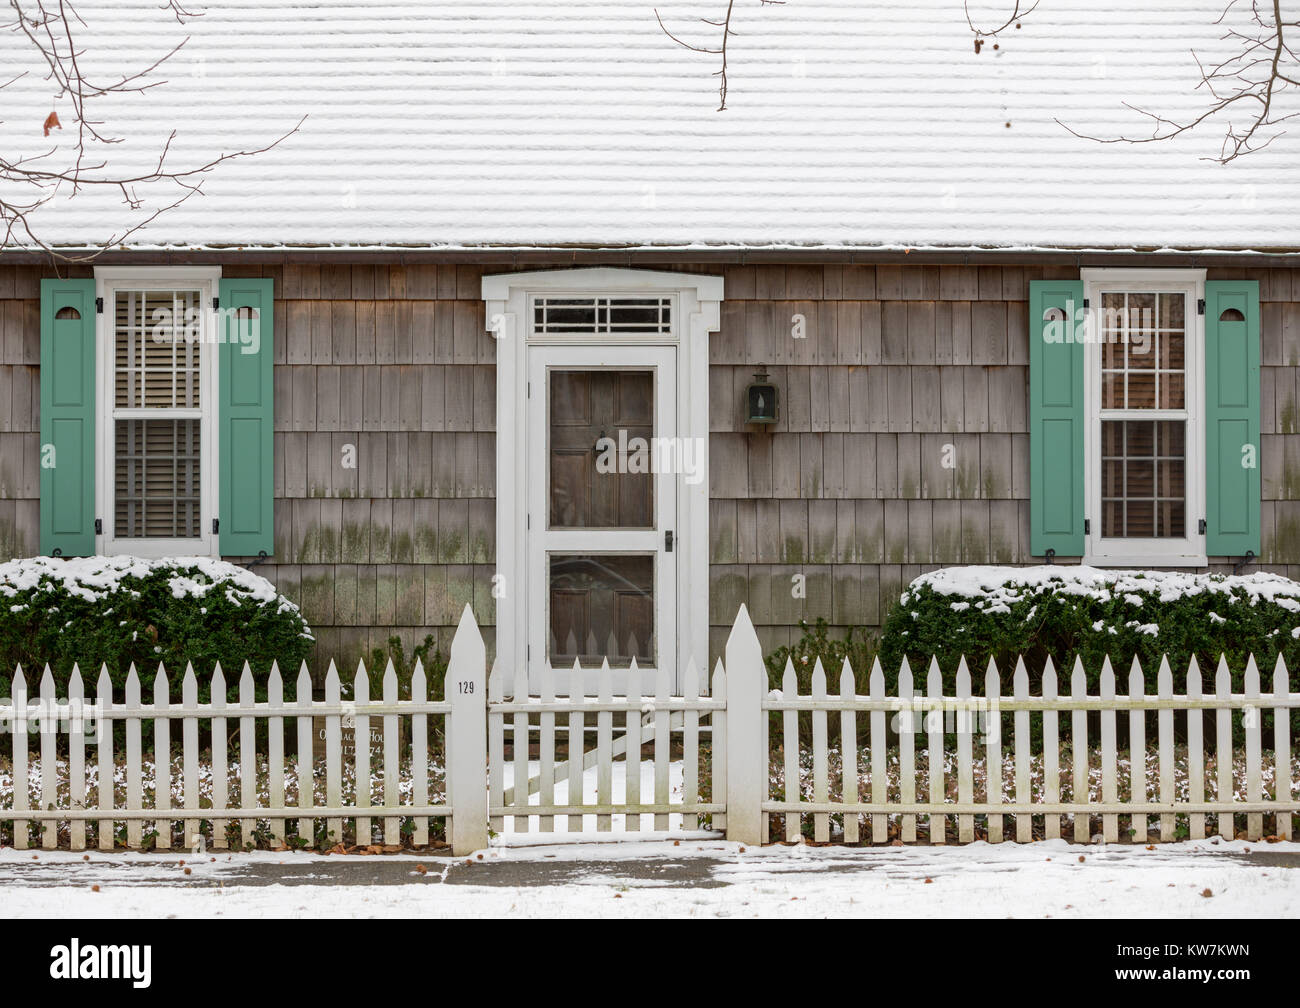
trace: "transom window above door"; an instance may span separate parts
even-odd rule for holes
[[[615,334],[647,336],[672,334],[673,297],[666,296],[538,296],[533,299],[533,325],[535,334],[585,334],[590,335]]]

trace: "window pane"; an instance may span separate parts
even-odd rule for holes
[[[650,555],[549,555],[549,660],[554,667],[571,666],[576,659],[583,665],[598,665],[607,657],[611,667],[627,667],[634,656],[639,664],[653,665],[655,658],[654,619],[654,557]]]
[[[120,538],[196,538],[200,536],[200,422],[196,420],[117,419],[115,423],[115,535]]]
[[[1183,421],[1103,421],[1101,475],[1102,517],[1101,535],[1108,538],[1183,538],[1186,534],[1185,445],[1185,425]]]
[[[653,371],[636,371],[550,371],[549,376],[549,437],[550,527],[653,528],[654,396]]]
[[[200,333],[199,292],[195,290],[177,291],[117,291],[114,301],[114,405],[119,408],[198,408],[200,404]]]

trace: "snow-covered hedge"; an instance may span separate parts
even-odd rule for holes
[[[120,687],[134,662],[148,691],[160,661],[168,668],[173,693],[177,698],[186,662],[193,662],[206,700],[206,680],[217,660],[235,683],[246,659],[262,681],[273,659],[294,670],[313,643],[312,634],[297,606],[280,596],[269,581],[241,567],[210,558],[184,557],[153,560],[117,556],[67,559],[39,557],[0,563],[0,688],[6,696],[15,666],[21,662],[30,687],[35,690],[46,662],[52,667],[61,696],[73,663],[79,663],[88,693],[93,693],[101,664],[106,665],[114,685]]]
[[[1300,584],[1277,575],[1259,572],[1240,576],[1151,571],[1106,571],[1084,566],[1024,567],[970,566],[939,570],[914,579],[890,613],[883,628],[881,658],[894,667],[906,653],[911,664],[936,654],[949,681],[961,655],[967,656],[977,688],[990,656],[997,660],[1008,688],[1015,656],[1023,654],[1035,680],[1049,654],[1066,681],[1075,655],[1082,657],[1091,687],[1095,689],[1103,657],[1110,655],[1120,686],[1124,690],[1131,659],[1137,655],[1153,691],[1162,654],[1169,657],[1177,683],[1182,683],[1190,656],[1196,654],[1205,683],[1212,686],[1214,669],[1221,654],[1226,655],[1238,690],[1247,656],[1254,653],[1267,691],[1277,654],[1285,657],[1294,687],[1300,680]]]

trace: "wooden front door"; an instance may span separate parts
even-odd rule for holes
[[[653,692],[656,670],[666,663],[675,678],[676,562],[673,540],[677,506],[677,474],[670,461],[675,457],[675,349],[670,347],[533,347],[529,349],[528,408],[528,661],[531,676],[547,661],[555,670],[571,670],[576,663],[584,669],[584,690],[598,693],[601,664],[607,659],[612,693]],[[642,673],[638,684],[628,678],[633,662]]]

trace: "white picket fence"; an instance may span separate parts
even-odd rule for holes
[[[246,844],[260,819],[269,823],[272,841],[285,841],[285,823],[297,820],[297,837],[343,836],[346,821],[359,844],[370,842],[377,822],[385,845],[397,845],[404,821],[414,822],[411,843],[425,845],[431,818],[449,818],[448,839],[457,855],[484,847],[492,831],[573,834],[594,823],[595,831],[694,830],[703,825],[745,844],[768,842],[777,816],[787,839],[797,840],[808,817],[813,840],[915,842],[920,822],[930,843],[943,843],[951,820],[959,842],[1007,839],[1003,817],[1014,816],[1014,840],[1063,836],[1089,841],[1095,817],[1107,842],[1120,839],[1121,819],[1144,842],[1148,817],[1158,817],[1160,839],[1206,836],[1207,816],[1220,834],[1232,836],[1238,814],[1250,839],[1260,838],[1268,815],[1277,835],[1289,838],[1300,803],[1291,761],[1290,712],[1300,701],[1280,660],[1267,694],[1251,658],[1241,694],[1231,693],[1229,670],[1221,661],[1209,693],[1193,660],[1178,696],[1167,661],[1159,669],[1157,695],[1145,695],[1142,671],[1134,662],[1126,694],[1119,695],[1109,660],[1102,667],[1099,695],[1088,695],[1080,662],[1064,695],[1049,662],[1039,695],[1031,695],[1024,663],[1016,664],[1011,697],[1001,696],[998,670],[991,663],[979,694],[963,661],[953,697],[944,695],[937,661],[931,661],[921,692],[905,663],[895,696],[887,696],[879,662],[872,668],[867,695],[856,695],[853,671],[846,663],[834,695],[819,663],[804,696],[788,663],[781,691],[770,691],[760,643],[743,605],[704,696],[692,671],[678,696],[662,671],[653,696],[612,696],[608,669],[545,670],[532,691],[524,669],[487,671],[483,640],[467,606],[452,644],[442,700],[429,699],[422,669],[416,668],[410,696],[402,699],[390,664],[379,699],[369,698],[369,676],[359,668],[352,699],[343,701],[338,673],[330,666],[324,701],[312,700],[308,671],[300,670],[293,700],[286,700],[278,669],[272,672],[266,702],[255,702],[252,677],[245,668],[237,702],[228,704],[221,670],[214,673],[210,703],[199,704],[195,673],[185,670],[180,705],[169,703],[166,674],[160,670],[153,704],[143,704],[135,675],[119,703],[102,671],[96,689],[106,729],[96,754],[100,782],[125,774],[125,804],[87,784],[85,735],[68,734],[67,789],[58,787],[56,732],[40,732],[39,802],[32,804],[27,722],[68,717],[86,700],[80,674],[74,671],[66,699],[57,699],[48,669],[33,704],[20,671],[0,722],[13,728],[12,800],[0,806],[0,821],[12,820],[15,845],[27,845],[27,823],[40,823],[42,847],[53,848],[67,823],[72,850],[86,848],[86,821],[98,822],[98,846],[112,850],[119,822],[131,849],[144,844],[143,825],[155,823],[157,847],[167,846],[178,821],[188,848],[206,819],[218,847],[232,821]],[[382,787],[382,801],[372,802],[369,787],[345,788],[340,726],[353,716],[357,739],[366,739],[371,718],[382,724],[383,758],[372,768],[369,745],[357,744],[351,766],[355,781]],[[153,721],[153,753],[173,753],[178,732],[183,799],[173,806],[170,760],[156,759],[147,782],[141,736],[144,720]],[[446,798],[431,801],[430,718],[443,718]],[[286,788],[284,719],[297,722],[296,788]],[[227,726],[238,722],[239,800],[230,795]],[[212,736],[210,793],[201,796],[200,725],[207,722]],[[1203,711],[1214,711],[1213,788],[1207,788]],[[1147,788],[1147,712],[1154,712],[1157,786]],[[1175,779],[1175,724],[1185,725],[1186,767],[1182,786]],[[311,759],[313,717],[326,719],[326,758]],[[265,800],[259,799],[257,738],[267,738]],[[1272,753],[1265,754],[1260,713],[1273,708]],[[1010,721],[1012,765],[1004,770],[1003,719]],[[1127,715],[1129,751],[1118,752],[1120,717]],[[1238,794],[1232,767],[1244,757],[1244,798]],[[124,752],[112,744],[111,724],[125,724]],[[1243,726],[1244,751],[1234,752],[1233,723]],[[1089,713],[1099,727],[1099,754],[1089,736]],[[769,719],[776,714],[781,727],[770,740]],[[775,775],[771,742],[780,742]],[[1089,794],[1097,770],[1101,794]],[[323,805],[312,797],[323,783]]]
[[[1118,841],[1121,817],[1127,817],[1134,840],[1148,841],[1147,816],[1158,816],[1160,840],[1175,840],[1179,818],[1185,821],[1189,839],[1205,838],[1207,815],[1217,816],[1217,833],[1234,837],[1234,816],[1244,814],[1246,838],[1261,839],[1265,814],[1273,814],[1276,836],[1292,837],[1292,818],[1300,809],[1291,763],[1290,711],[1300,705],[1300,694],[1290,688],[1288,670],[1279,655],[1270,692],[1262,695],[1255,658],[1247,660],[1243,694],[1232,693],[1228,665],[1219,660],[1213,692],[1206,694],[1195,657],[1189,664],[1183,694],[1175,695],[1169,661],[1160,662],[1156,696],[1146,694],[1141,665],[1133,659],[1126,696],[1118,693],[1109,657],[1103,661],[1098,695],[1087,694],[1083,664],[1075,660],[1069,692],[1061,695],[1053,662],[1046,662],[1039,696],[1031,696],[1024,660],[1016,662],[1011,697],[1002,697],[998,668],[990,661],[982,695],[972,693],[971,675],[963,658],[957,670],[955,696],[944,696],[938,661],[930,660],[924,692],[918,692],[906,659],[901,666],[896,697],[887,696],[879,660],[872,666],[868,696],[857,695],[852,667],[846,661],[836,695],[829,694],[826,673],[817,661],[808,695],[798,694],[793,666],[787,663],[782,690],[762,702],[764,710],[782,713],[785,794],[781,800],[763,800],[764,815],[782,814],[786,839],[798,839],[803,817],[812,816],[814,841],[829,841],[832,815],[840,817],[845,842],[889,840],[891,816],[900,820],[899,839],[914,842],[922,818],[929,843],[944,844],[948,818],[956,819],[958,843],[976,840],[976,816],[985,817],[988,841],[1004,840],[1004,816],[1013,816],[1016,842],[1030,841],[1038,817],[1046,839],[1062,837],[1062,817],[1069,819],[1073,841],[1087,843],[1094,837],[1090,817],[1100,817],[1103,840]],[[812,724],[812,795],[801,794],[797,718],[808,711]],[[1273,708],[1272,797],[1265,796],[1261,713]],[[839,718],[839,794],[831,794],[827,718]],[[1244,729],[1245,800],[1239,799],[1234,779],[1233,721]],[[1150,794],[1147,776],[1147,713],[1155,711],[1158,784]],[[1214,710],[1214,796],[1207,796],[1204,711]],[[1185,794],[1175,784],[1175,720],[1186,726]],[[1030,719],[1041,729],[1041,785],[1037,795],[1030,782],[1034,751]],[[1012,718],[1013,769],[1007,780],[1002,737],[1004,716]],[[1100,766],[1093,766],[1088,712],[1099,712]],[[1128,758],[1121,764],[1117,750],[1117,718],[1128,717]],[[956,798],[950,798],[944,771],[955,754]],[[1101,771],[1101,801],[1090,800],[1092,770]],[[985,749],[984,773],[975,773],[977,736]],[[859,750],[859,716],[869,719],[866,746]],[[896,757],[898,794],[891,794],[889,767]],[[925,774],[918,772],[918,744],[925,752]],[[1069,746],[1064,745],[1063,724],[1068,714]],[[944,748],[955,734],[955,753]],[[900,729],[892,737],[887,718]],[[1066,785],[1073,800],[1061,800]]]
[[[482,638],[467,608],[450,651],[459,680],[445,701],[429,699],[425,671],[417,661],[408,698],[398,698],[397,677],[390,661],[384,673],[381,698],[369,698],[370,678],[363,664],[357,671],[352,699],[344,700],[338,670],[329,666],[323,702],[312,699],[311,679],[304,663],[297,678],[294,700],[286,700],[278,667],[271,668],[266,701],[256,701],[252,672],[244,665],[236,703],[227,703],[227,684],[219,664],[213,672],[209,703],[198,703],[198,681],[191,666],[183,674],[181,704],[170,703],[167,672],[159,667],[152,705],[142,702],[139,675],[130,669],[122,701],[115,697],[106,669],[101,669],[94,698],[87,698],[79,668],[72,669],[66,698],[58,699],[48,666],[42,678],[38,702],[30,702],[23,670],[15,672],[9,703],[0,707],[0,723],[12,731],[12,796],[9,807],[0,807],[0,819],[12,819],[14,847],[27,848],[29,821],[41,824],[43,849],[56,848],[60,823],[68,823],[71,850],[86,849],[86,821],[96,822],[100,850],[114,850],[117,824],[125,825],[125,847],[140,849],[145,825],[154,824],[152,843],[158,850],[171,847],[174,823],[182,822],[185,849],[195,847],[203,819],[212,823],[211,844],[216,850],[228,847],[227,825],[238,824],[236,847],[253,842],[259,819],[268,821],[272,842],[285,842],[285,821],[297,819],[297,835],[314,844],[316,822],[324,822],[330,844],[342,840],[347,819],[359,846],[374,844],[373,822],[382,824],[382,844],[399,845],[403,820],[413,820],[412,843],[428,844],[430,818],[449,817],[448,837],[457,853],[486,846],[485,727],[483,692],[485,653]],[[430,718],[444,719],[446,801],[430,803]],[[286,802],[285,719],[296,727],[296,802]],[[29,735],[40,732],[40,802],[33,808],[30,801]],[[210,726],[210,794],[202,801],[199,738],[201,722]],[[343,719],[354,723],[353,789],[344,793]],[[172,804],[173,725],[179,729],[183,799],[177,807]],[[228,725],[238,723],[238,795],[231,797]],[[97,787],[87,787],[87,734],[97,728]],[[370,719],[382,724],[382,765],[371,767]],[[152,781],[146,781],[142,733],[144,720],[152,721]],[[325,759],[313,758],[313,722],[319,717],[325,721]],[[58,738],[67,738],[67,790],[58,787]],[[404,764],[400,757],[401,720],[409,724],[410,758]],[[259,800],[259,756],[266,756],[267,801]],[[125,775],[125,804],[116,804],[113,784],[120,769]],[[125,727],[124,752],[114,744],[113,725]],[[383,802],[371,801],[372,781],[382,779]],[[324,784],[325,803],[314,800],[318,783]],[[265,755],[256,752],[259,735],[267,740]],[[403,781],[409,782],[409,800],[402,801]]]

